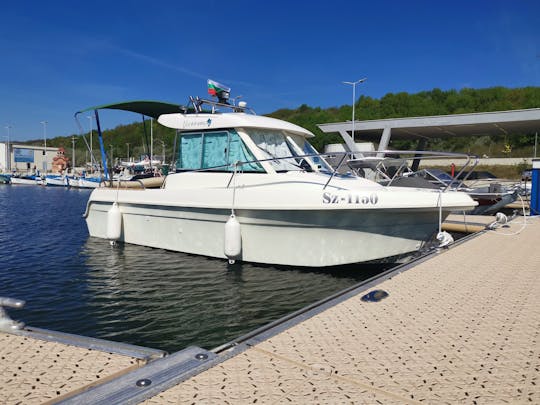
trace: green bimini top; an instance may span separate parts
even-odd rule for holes
[[[75,115],[85,112],[95,110],[108,109],[128,111],[141,114],[156,119],[161,115],[175,113],[186,112],[187,108],[184,106],[177,104],[155,101],[135,100],[137,101],[128,101],[91,107],[77,112]]]

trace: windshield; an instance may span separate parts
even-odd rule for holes
[[[318,155],[317,151],[307,140],[307,139],[299,135],[289,135],[288,138],[289,142],[294,145],[299,152],[298,155]],[[311,164],[315,166],[315,169],[322,172],[326,172],[330,173],[334,171],[325,160],[320,156],[310,156],[308,159]]]
[[[278,160],[272,160],[270,163],[276,171],[283,171],[306,170],[300,164],[299,159],[294,159],[295,153],[291,148],[285,136],[281,132],[269,130],[257,129],[250,129],[248,133],[255,144],[263,153],[266,159],[277,158],[281,158]],[[289,157],[291,159],[282,159]]]
[[[273,160],[269,162],[277,172],[287,171],[315,171],[332,172],[331,168],[320,156],[306,157],[300,157],[306,155],[319,154],[303,136],[292,134],[288,134],[278,131],[259,129],[250,129],[248,132],[251,138],[256,145],[263,153],[266,159],[279,158],[279,160]]]
[[[450,175],[443,171],[438,169],[426,169],[426,173],[427,172],[438,179],[445,182],[449,182],[453,180],[453,179]]]

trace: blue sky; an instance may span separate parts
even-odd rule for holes
[[[12,140],[39,139],[43,134],[42,121],[47,120],[47,137],[70,135],[79,132],[72,115],[77,111],[94,105],[139,99],[185,103],[189,96],[206,96],[206,79],[210,78],[232,87],[232,97],[239,95],[261,115],[282,108],[295,108],[303,104],[323,108],[351,103],[352,89],[341,83],[367,77],[367,81],[357,87],[357,96],[363,94],[378,98],[389,92],[416,92],[437,87],[444,90],[498,86],[516,87],[540,85],[540,2],[536,0],[446,1],[319,1],[315,0],[231,1],[97,1],[82,3],[53,1],[22,1],[3,4],[0,28],[0,140],[5,141],[8,123]],[[120,123],[138,119],[127,113],[123,115],[112,114],[103,126],[113,127]],[[87,131],[89,122],[81,122]]]

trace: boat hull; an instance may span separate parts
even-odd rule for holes
[[[68,180],[68,178],[59,176],[55,176],[57,177],[46,177],[45,180],[45,185],[47,186],[62,187],[66,187],[69,185]]]
[[[31,178],[12,177],[11,180],[11,184],[18,185],[37,185],[41,184],[41,179]]]
[[[99,179],[77,178],[70,178],[68,184],[70,187],[77,188],[82,188],[91,189],[100,187],[100,184],[101,180]]]
[[[403,210],[313,210],[308,211],[290,210],[241,210],[235,210],[236,219],[240,222],[242,246],[239,260],[251,262],[283,265],[321,267],[371,261],[417,251],[438,229],[439,213],[435,210],[416,210],[408,212]],[[132,204],[122,204],[122,232],[119,240],[128,243],[225,259],[224,248],[225,224],[231,212],[227,209],[219,209],[155,206]],[[86,221],[91,236],[107,239],[107,213],[113,204],[104,202],[96,202],[89,205]],[[450,212],[444,212],[445,217]]]

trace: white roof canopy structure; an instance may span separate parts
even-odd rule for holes
[[[540,107],[531,109],[448,115],[402,118],[395,118],[375,120],[355,121],[354,136],[355,140],[379,141],[379,150],[387,149],[390,137],[405,139],[420,139],[439,138],[449,136],[486,136],[517,134],[527,134],[540,131]],[[319,128],[326,133],[339,132],[344,139],[352,141],[351,135],[352,131],[352,121],[338,123],[318,124]]]
[[[446,136],[469,136],[502,135],[516,133],[531,133],[540,130],[540,108],[531,109],[478,113],[432,116],[359,121],[355,121],[355,132],[360,138],[365,139],[379,138],[385,128],[391,128],[393,136],[401,138],[438,138]],[[352,121],[347,122],[323,124],[318,125],[321,130],[326,133],[341,132],[352,132]]]

